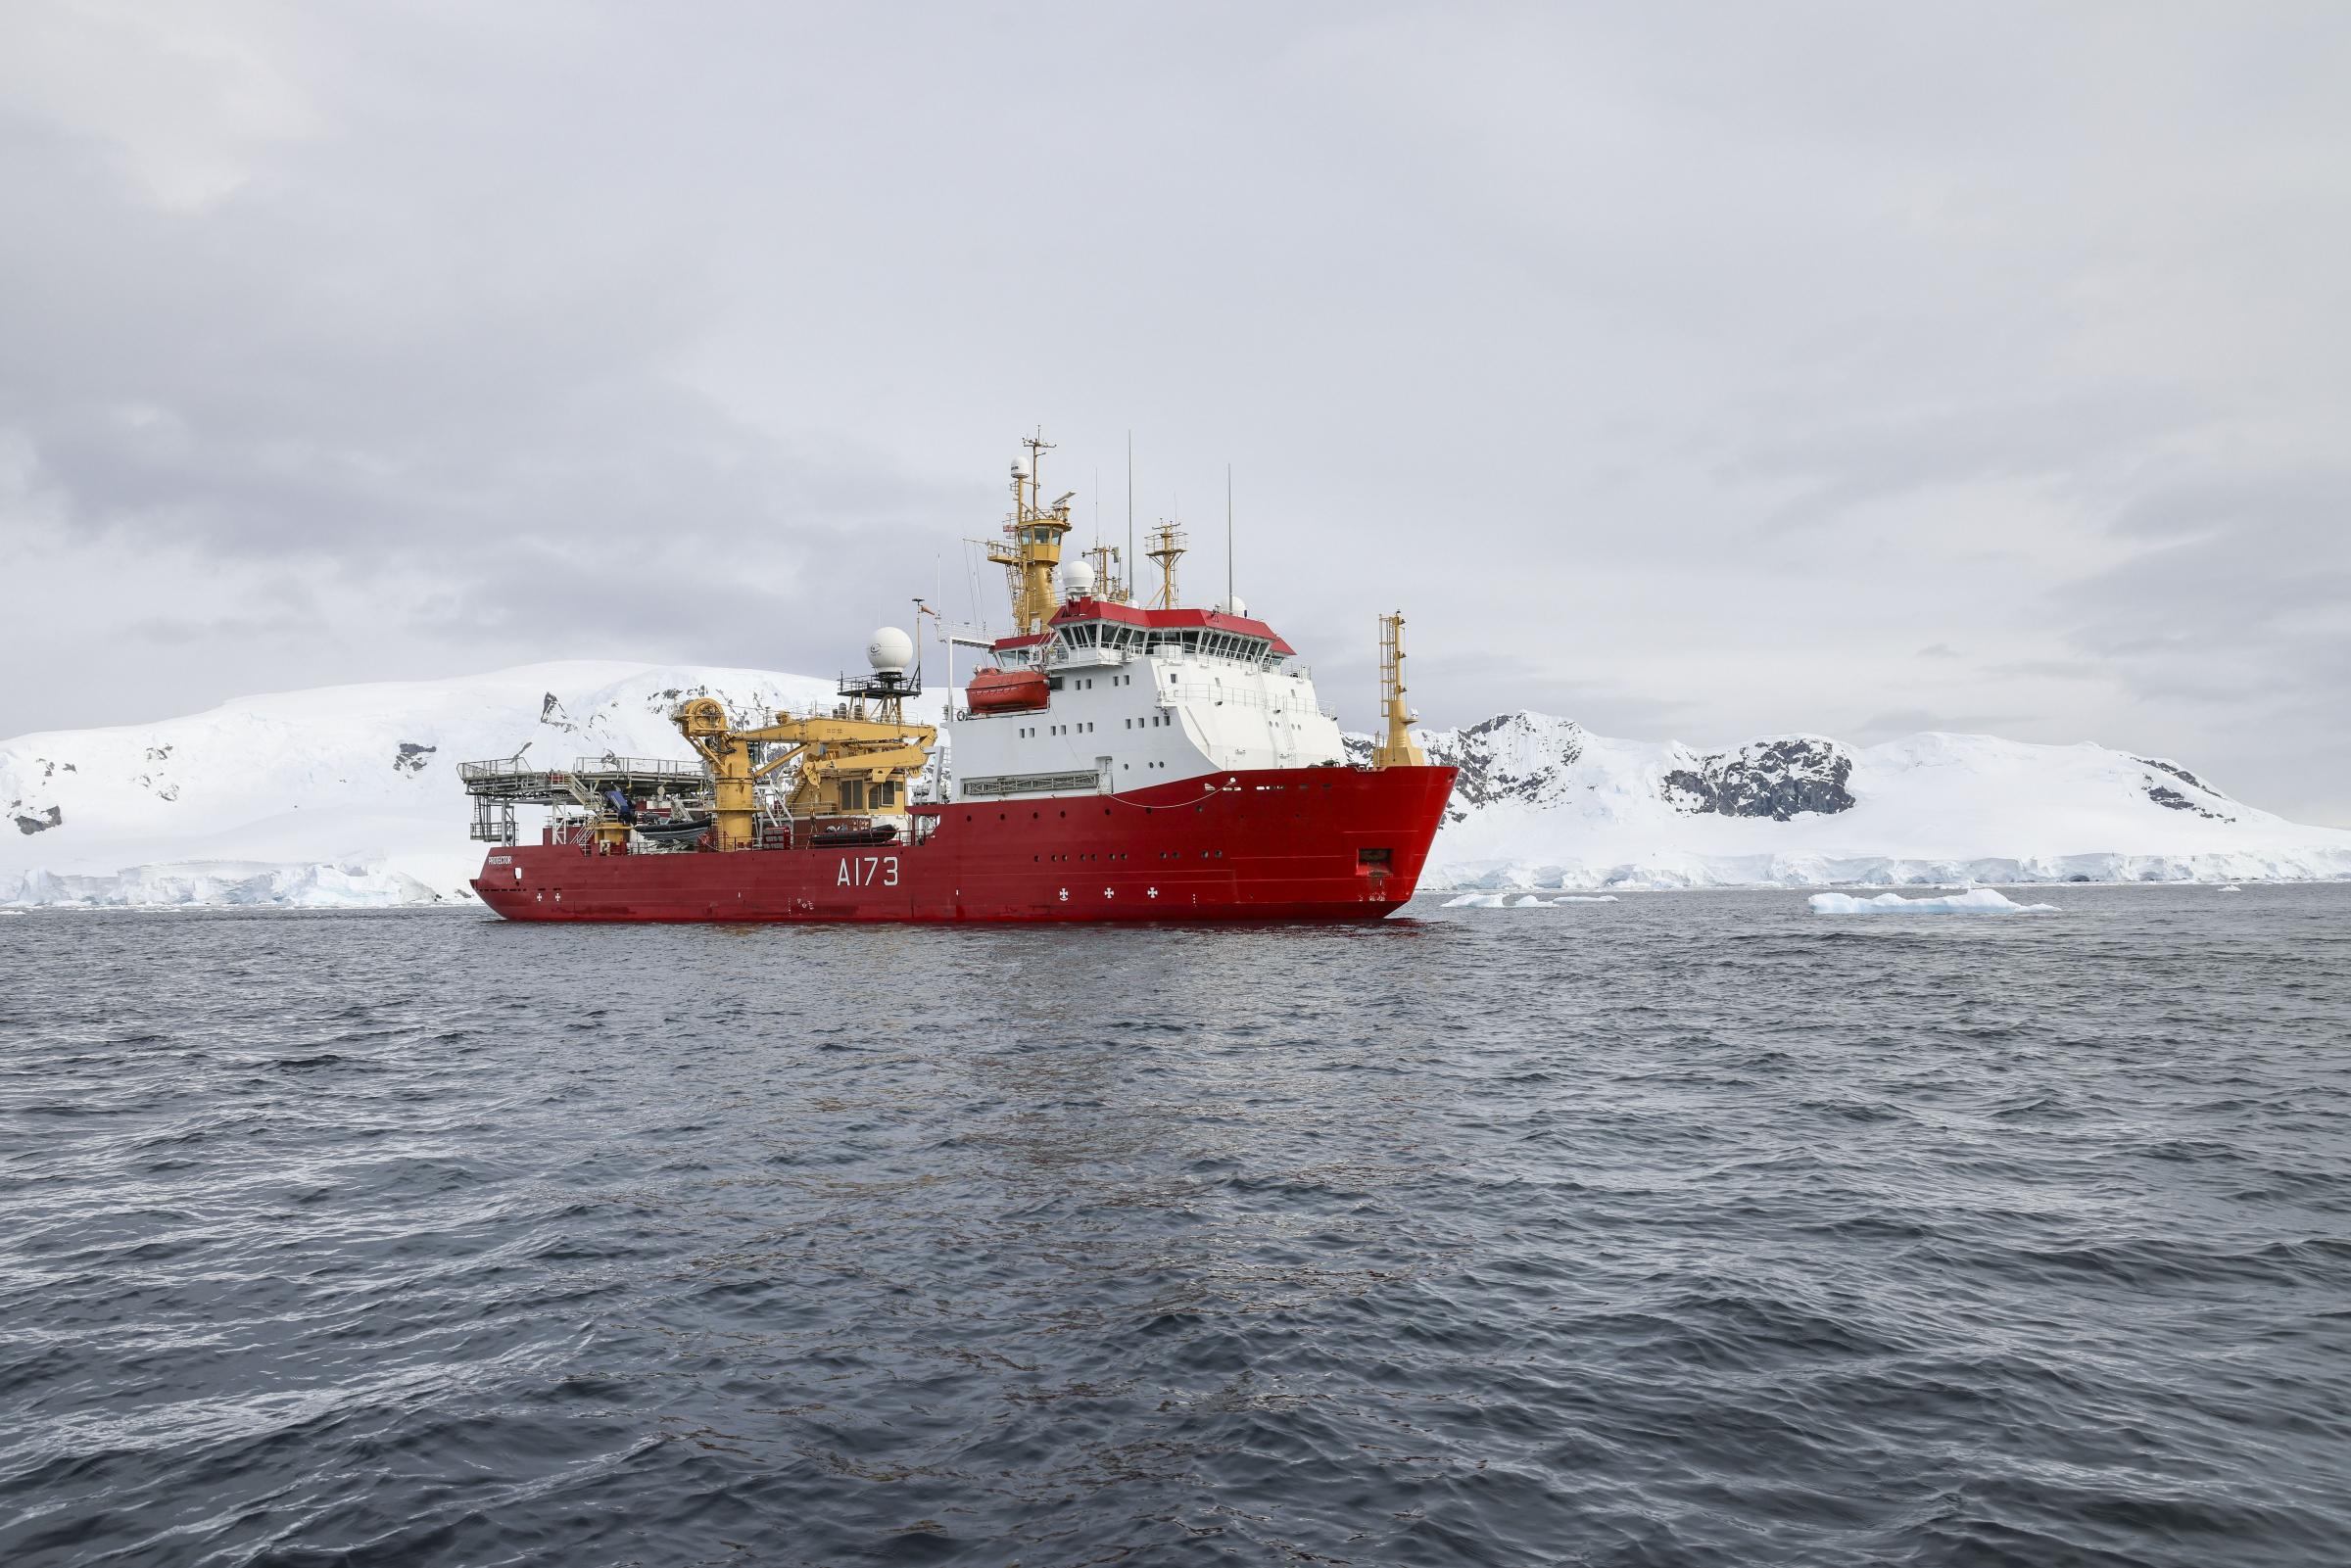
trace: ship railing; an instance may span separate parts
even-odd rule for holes
[[[700,763],[610,755],[578,758],[568,769],[525,762],[520,756],[458,763],[458,777],[469,796],[545,805],[588,804],[604,789],[616,785],[629,788],[646,784],[668,789],[680,785],[698,786],[706,774]]]
[[[788,798],[779,790],[769,790],[762,795],[758,812],[760,825],[755,841],[756,846],[762,848],[787,847],[796,839],[796,821],[790,808]]]
[[[582,775],[666,781],[679,780],[699,780],[703,775],[705,766],[701,762],[620,756],[608,753],[598,757],[581,757],[575,760],[574,772]]]
[[[469,837],[475,841],[509,847],[517,844],[517,828],[514,805],[511,799],[495,799],[486,795],[475,795]]]
[[[458,763],[458,773],[461,781],[470,782],[475,780],[516,776],[544,771],[535,764],[526,764],[519,755],[511,757]]]
[[[1038,666],[1049,671],[1070,668],[1099,668],[1125,666],[1142,656],[1137,649],[1123,647],[1109,647],[1096,644],[1067,645],[1057,641],[1045,644]]]
[[[527,763],[517,756],[459,763],[457,770],[460,781],[468,793],[478,797],[514,798],[536,795],[560,786],[555,783],[564,777],[560,771],[552,771],[537,763]]]

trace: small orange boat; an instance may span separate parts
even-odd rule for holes
[[[1005,670],[989,667],[977,672],[967,687],[968,710],[976,715],[1043,710],[1049,705],[1049,689],[1047,676],[1040,670]]]

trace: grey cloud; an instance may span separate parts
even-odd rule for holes
[[[0,656],[59,673],[0,693],[0,731],[148,716],[250,689],[593,652],[830,670],[943,569],[951,607],[965,610],[963,540],[993,528],[1016,434],[1044,421],[1088,521],[1097,468],[1120,535],[1125,432],[1138,431],[1143,519],[1183,506],[1200,537],[1194,587],[1222,578],[1214,501],[1230,459],[1242,492],[1241,587],[1313,660],[1343,719],[1368,722],[1372,610],[1411,613],[1415,701],[1434,723],[1532,705],[1627,734],[1859,733],[1898,712],[2061,739],[2091,733],[2238,777],[2256,794],[2351,820],[2350,772],[2267,736],[2320,731],[2344,679],[2341,430],[2351,409],[2342,275],[2351,272],[2349,20],[2327,13],[2137,16],[2120,55],[2110,22],[2069,11],[1437,8],[889,10],[714,5],[678,18],[584,3],[555,25],[498,10],[249,12],[196,1],[150,15],[43,10],[0,60],[0,527],[46,591],[0,631]]]
[[[1713,735],[1678,735],[1678,729],[1692,725],[1698,704],[1690,699],[1650,693],[1616,681],[1539,679],[1511,683],[1507,703],[1498,703],[1496,708],[1523,708],[1572,720],[1600,735],[1665,736],[1711,741]],[[1375,689],[1376,666],[1367,660],[1358,679],[1366,689]],[[1446,675],[1459,680],[1461,673],[1448,669]]]
[[[2091,681],[2111,678],[2112,671],[2100,661],[2082,659],[2029,659],[2001,662],[1985,666],[1985,673],[1995,676],[2073,681]]]

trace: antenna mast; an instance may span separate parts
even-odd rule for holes
[[[1381,699],[1385,735],[1373,746],[1372,765],[1377,768],[1425,765],[1425,755],[1410,736],[1411,713],[1405,705],[1403,613],[1399,611],[1379,617]]]
[[[1226,465],[1227,495],[1227,589],[1225,607],[1227,613],[1234,613],[1233,606],[1235,602],[1234,586],[1233,544],[1234,540],[1233,521],[1232,469],[1229,461]]]
[[[1185,550],[1183,530],[1177,522],[1162,521],[1150,533],[1147,556],[1159,564],[1163,580],[1155,608],[1172,609],[1178,605],[1176,563]]]

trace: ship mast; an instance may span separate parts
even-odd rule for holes
[[[1062,555],[1063,541],[1072,526],[1069,507],[1074,492],[1061,495],[1048,508],[1041,500],[1041,455],[1054,447],[1043,440],[1040,432],[1023,440],[1032,454],[1026,472],[1018,462],[1011,469],[1012,511],[1002,530],[1006,542],[988,546],[987,559],[1006,568],[1016,635],[1029,636],[1042,631],[1058,605],[1054,577]]]
[[[1373,746],[1372,763],[1375,768],[1426,765],[1425,755],[1413,739],[1409,728],[1412,716],[1405,703],[1403,614],[1399,611],[1379,616],[1381,703],[1385,734]]]
[[[1132,595],[1125,577],[1125,565],[1121,546],[1109,544],[1098,544],[1081,553],[1093,564],[1097,586],[1094,592],[1094,597],[1110,602],[1130,603]]]
[[[1185,552],[1185,537],[1180,524],[1164,521],[1153,528],[1146,538],[1150,546],[1145,552],[1146,556],[1159,564],[1162,575],[1160,593],[1152,608],[1167,609],[1178,608],[1176,562]]]

